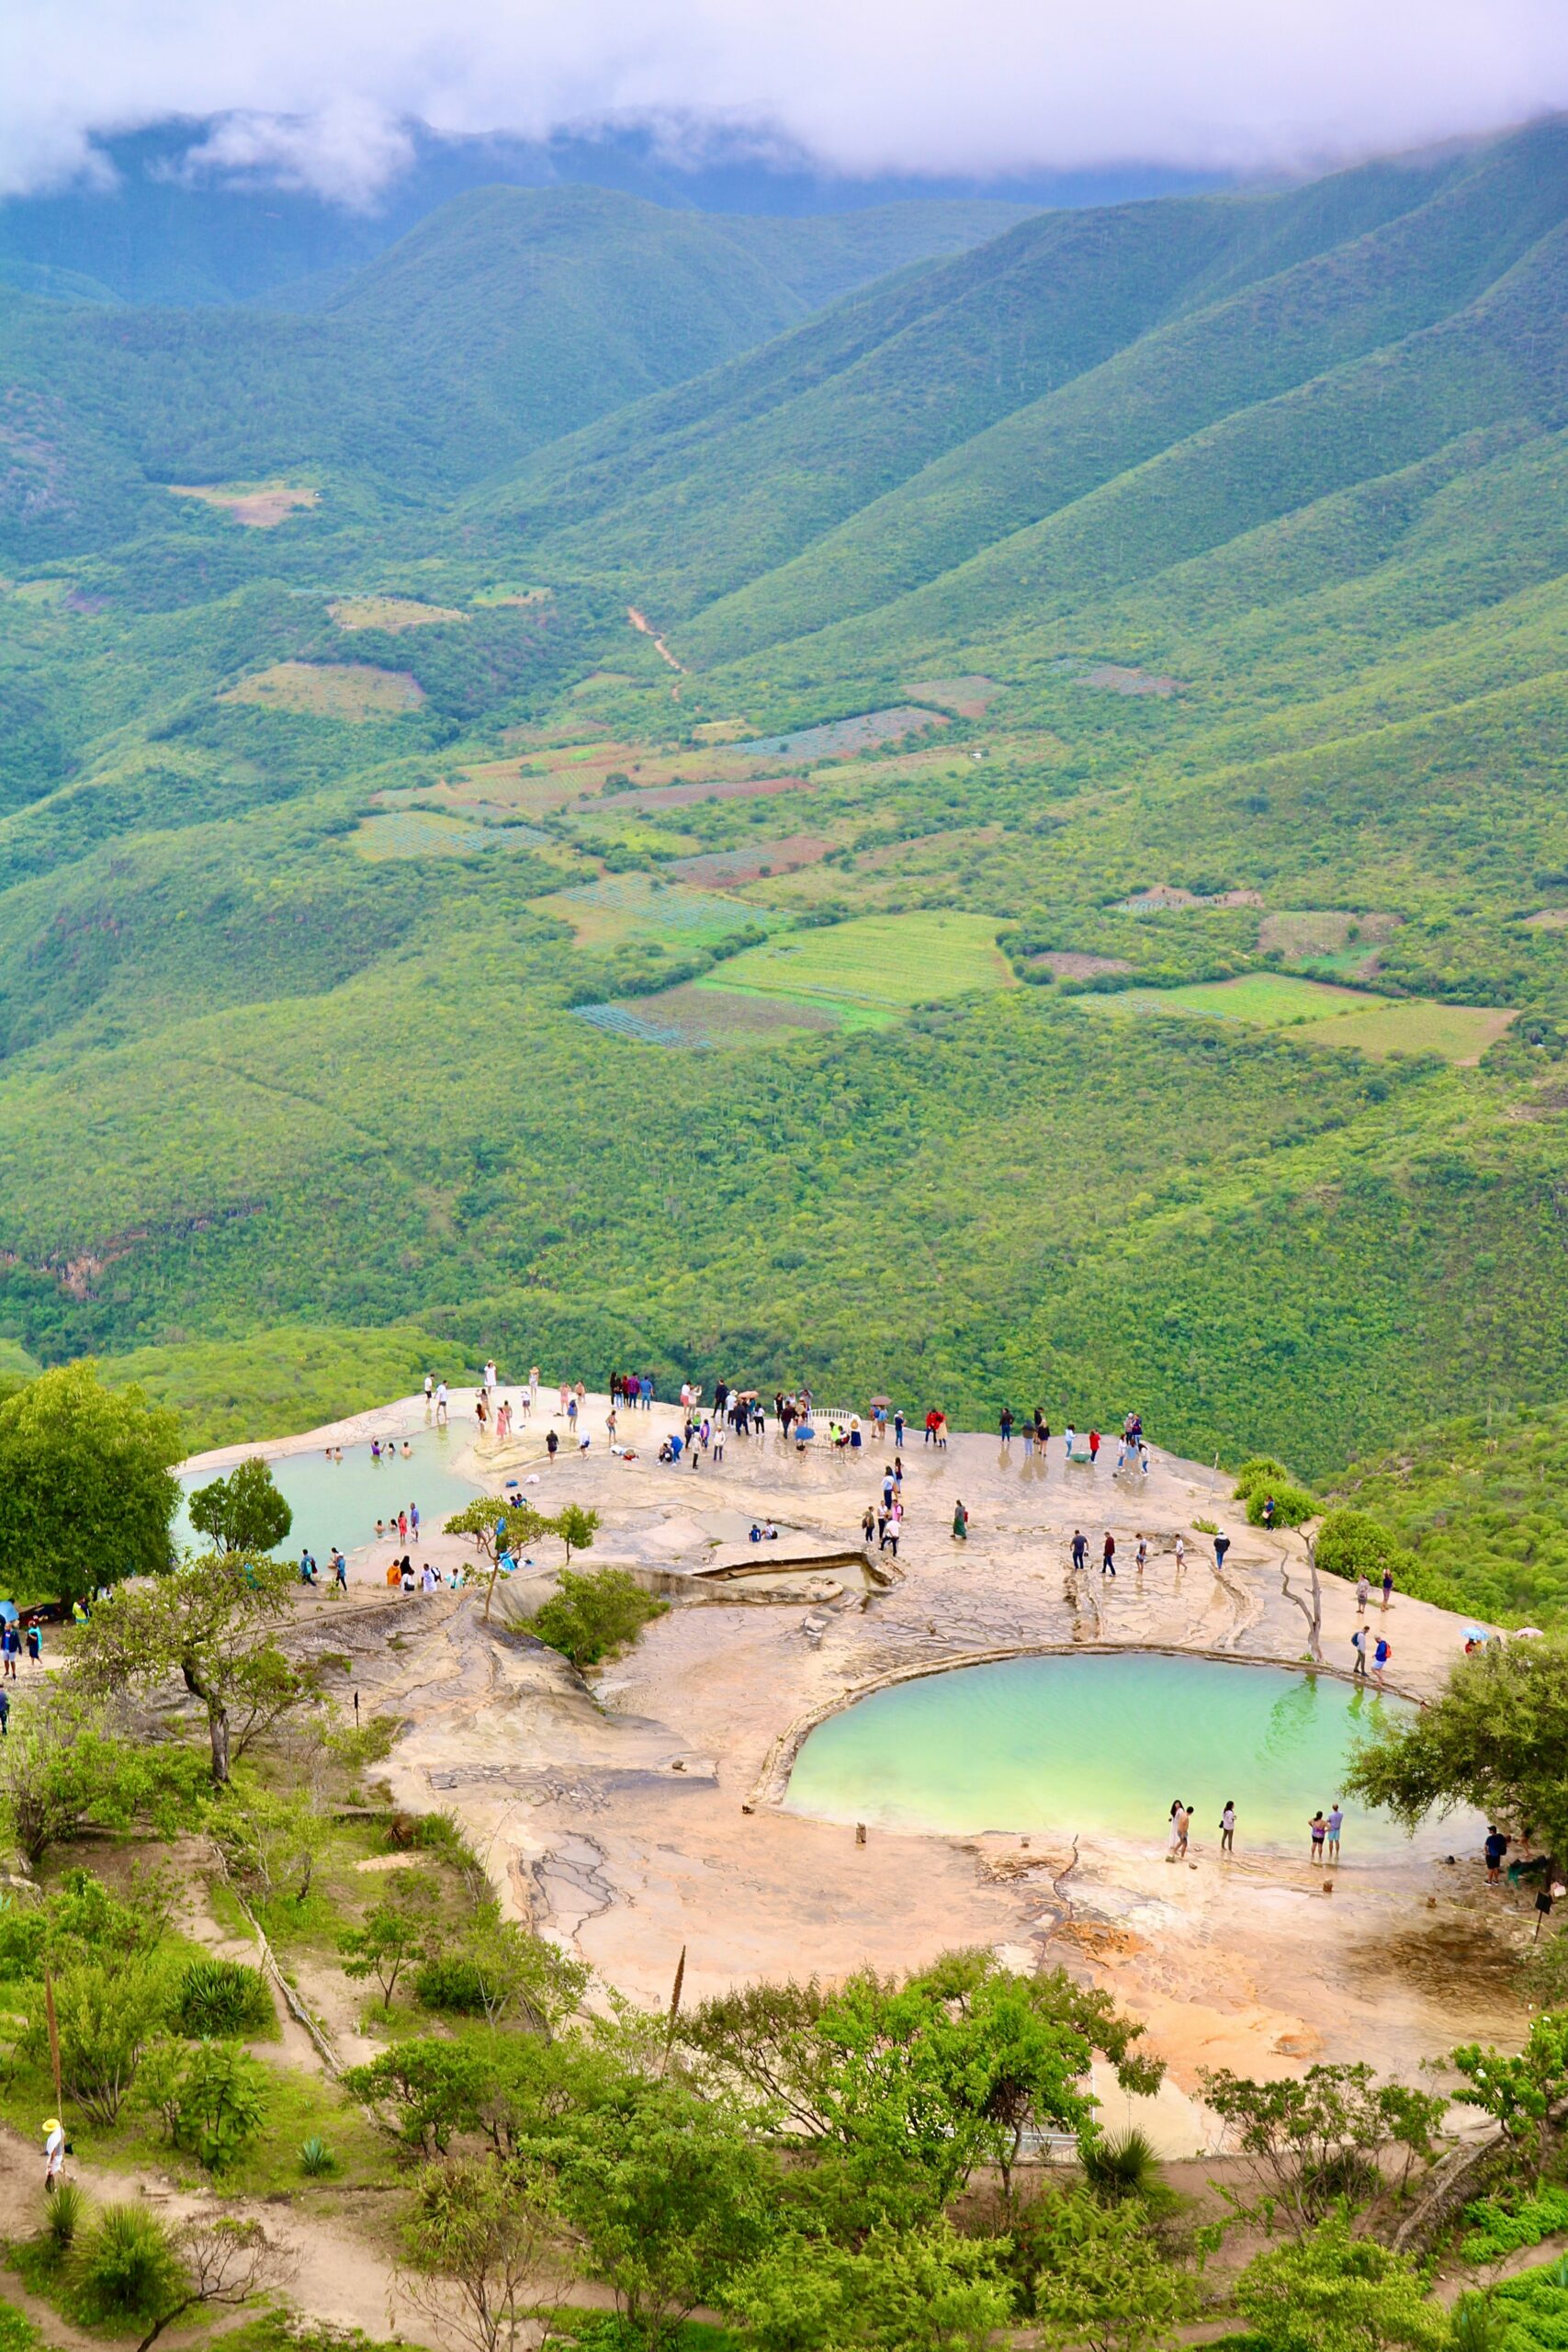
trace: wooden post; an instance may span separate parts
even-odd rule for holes
[[[62,2077],[59,2036],[51,1972],[46,1965],[44,1979],[46,2014],[56,2109],[57,2113],[62,2105]]]

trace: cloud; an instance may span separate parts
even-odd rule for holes
[[[1560,0],[7,0],[0,14],[0,192],[42,187],[96,170],[95,141],[178,116],[210,125],[189,154],[188,169],[310,188],[337,202],[367,204],[408,161],[410,122],[449,135],[503,132],[526,137],[635,122],[711,126],[743,140],[780,143],[845,175],[1000,175],[1135,163],[1243,172],[1323,166],[1362,154],[1491,130],[1568,104],[1568,11]]]

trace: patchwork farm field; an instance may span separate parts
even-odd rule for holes
[[[674,936],[696,945],[735,935],[750,922],[767,920],[763,914],[728,897],[636,875],[608,876],[536,901],[539,910],[570,923],[579,944],[591,948],[613,947],[638,938],[662,939]]]
[[[338,664],[288,660],[252,675],[219,697],[220,701],[245,704],[297,714],[356,723],[393,718],[418,708],[425,699],[423,690],[409,672],[390,672],[369,664]]]
[[[320,504],[321,490],[310,485],[275,480],[253,483],[189,484],[171,483],[166,486],[172,495],[202,503],[247,528],[267,530],[276,528],[295,514],[309,511]]]
[[[892,1011],[1016,985],[1010,967],[996,945],[997,923],[991,919],[954,911],[879,915],[788,933],[727,961],[714,985],[772,996]]]
[[[1360,990],[1285,975],[1257,973],[1228,980],[1156,990],[1134,989],[1084,997],[1077,1001],[1098,1012],[1145,1016],[1182,1015],[1289,1031],[1292,1040],[1307,1046],[1353,1049],[1377,1059],[1396,1055],[1434,1055],[1459,1065],[1472,1064],[1508,1030],[1517,1015],[1508,1009],[1455,1005],[1426,1000],[1378,997]]]
[[[336,599],[328,605],[329,614],[340,628],[347,632],[372,630],[393,634],[415,628],[467,622],[468,615],[458,608],[435,605],[405,597],[366,595]]]

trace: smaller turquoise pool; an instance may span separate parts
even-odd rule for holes
[[[367,1441],[344,1449],[342,1463],[328,1460],[322,1452],[303,1452],[270,1461],[274,1480],[293,1511],[293,1528],[279,1551],[295,1555],[307,1544],[323,1568],[334,1544],[347,1554],[376,1541],[376,1521],[395,1522],[399,1510],[417,1503],[423,1531],[433,1532],[482,1490],[451,1470],[449,1458],[465,1442],[446,1432],[420,1428],[408,1432],[412,1456],[372,1460]],[[183,1503],[172,1531],[176,1547],[197,1544]],[[222,1473],[206,1472],[181,1479],[186,1496]]]
[[[1309,1848],[1307,1821],[1342,1793],[1341,1776],[1354,1741],[1405,1703],[1325,1676],[1189,1657],[1134,1652],[1031,1657],[953,1669],[887,1687],[830,1717],[807,1735],[790,1776],[788,1808],[818,1816],[944,1832],[1097,1832],[1163,1846],[1174,1798],[1194,1805],[1193,1849],[1217,1847],[1219,1813],[1227,1797],[1237,1806],[1236,1847]],[[1391,1817],[1352,1805],[1346,1815],[1345,1859],[1402,1844],[1404,1833]]]

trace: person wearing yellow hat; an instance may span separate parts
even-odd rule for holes
[[[66,2147],[65,2132],[62,2120],[56,2116],[44,2120],[46,2168],[44,2185],[46,2194],[52,2194],[58,2181],[62,2177]]]

